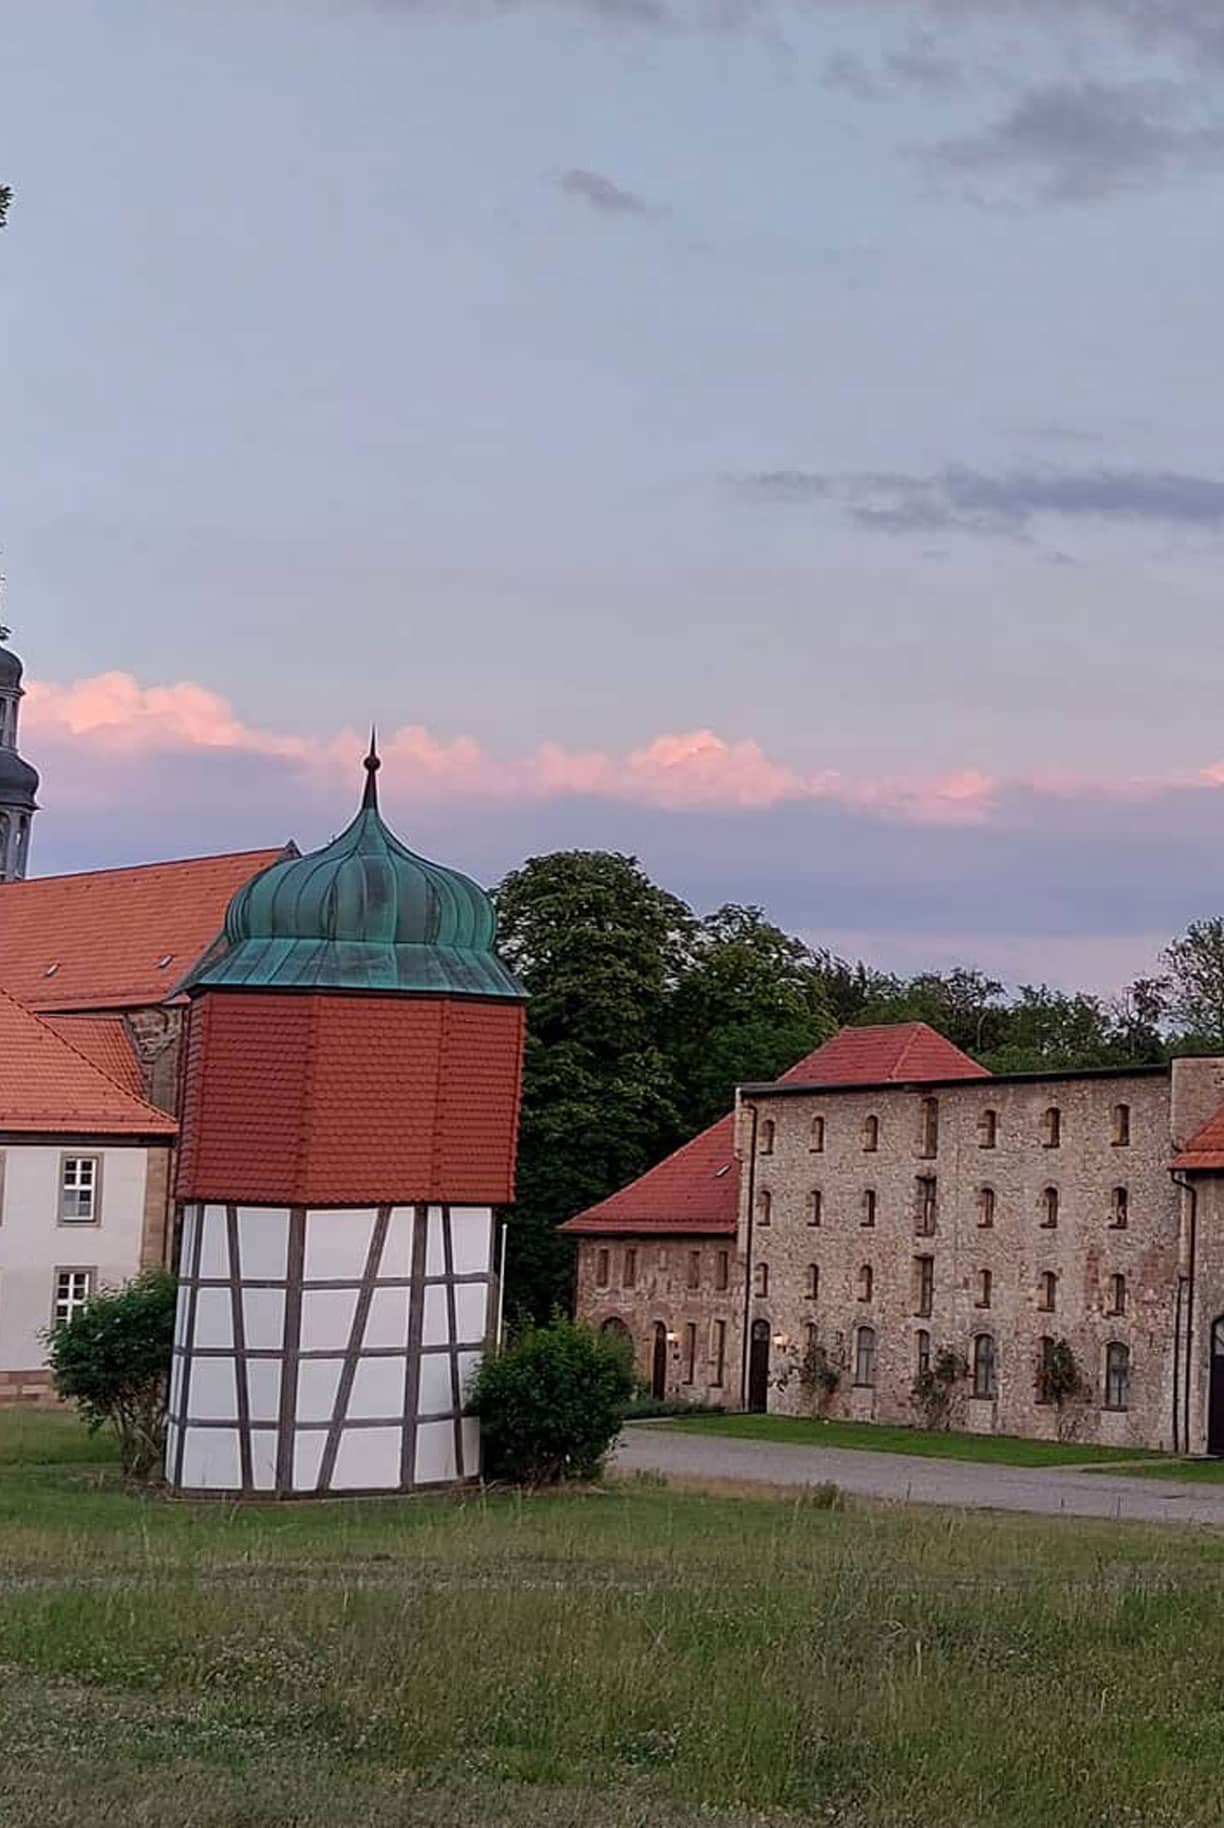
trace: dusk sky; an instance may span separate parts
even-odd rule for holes
[[[580,0],[494,5],[418,0],[7,0],[0,56],[0,178],[15,194],[0,246],[0,331],[6,352],[0,482],[5,615],[30,676],[21,747],[44,775],[32,860],[37,873],[330,835],[356,802],[364,730],[381,728],[384,808],[404,839],[491,882],[532,852],[572,845],[626,848],[699,908],[748,899],[811,940],[898,969],[976,961],[1007,978],[1116,988],[1192,917],[1224,910],[1224,406],[1220,356],[1224,279],[1224,9],[1219,0]]]

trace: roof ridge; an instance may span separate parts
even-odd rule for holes
[[[291,839],[280,845],[253,846],[248,849],[215,852],[161,859],[132,864],[73,871],[52,872],[45,875],[29,876],[19,881],[0,885],[0,890],[20,888],[35,883],[75,881],[88,877],[113,876],[163,868],[172,868],[187,864],[203,863],[273,854],[283,857],[296,848],[296,841]]]
[[[918,1020],[897,1026],[909,1029],[908,1035],[900,1050],[895,1066],[895,1071],[899,1074],[911,1052],[919,1039],[922,1031],[937,1033],[927,1023]],[[939,1037],[946,1041],[946,1037]]]
[[[52,1027],[42,1015],[27,1006],[0,985],[0,997],[16,1009],[39,1029],[45,1031],[55,1043],[67,1050],[90,1071],[130,1103],[146,1110],[164,1124],[170,1124],[177,1130],[177,1123],[172,1115],[126,1087]]]

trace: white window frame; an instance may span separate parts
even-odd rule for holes
[[[58,1193],[58,1224],[65,1226],[97,1225],[100,1221],[102,1190],[102,1157],[100,1153],[82,1153],[64,1152],[60,1155]],[[79,1202],[81,1195],[88,1193],[88,1212],[69,1210],[70,1202]],[[80,1171],[86,1164],[90,1168],[87,1180],[81,1180]],[[70,1170],[74,1172],[70,1182]]]
[[[58,1266],[53,1273],[51,1323],[55,1327],[68,1321],[91,1299],[96,1289],[96,1269],[91,1266]],[[76,1293],[72,1284],[76,1278],[84,1278],[84,1293]],[[66,1279],[70,1281],[67,1293],[61,1298],[60,1284]]]

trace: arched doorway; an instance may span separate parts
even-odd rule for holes
[[[1211,1330],[1211,1352],[1207,1438],[1207,1452],[1214,1456],[1224,1456],[1224,1315],[1213,1322]]]
[[[663,1323],[657,1322],[654,1327],[653,1336],[652,1371],[651,1389],[653,1397],[662,1400],[666,1397],[667,1375],[667,1329]]]
[[[751,1330],[747,1401],[748,1410],[755,1413],[763,1413],[767,1410],[770,1348],[770,1325],[766,1319],[756,1319]]]

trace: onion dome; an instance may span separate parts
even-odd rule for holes
[[[397,839],[383,822],[378,807],[376,776],[380,765],[372,736],[362,806],[346,830],[321,850],[274,863],[240,888],[229,904],[222,938],[185,981],[186,989],[221,987],[359,990],[522,1000],[526,993],[495,953],[496,915],[490,898],[471,878],[420,857]]]
[[[23,674],[22,662],[12,650],[0,643],[0,690],[17,691],[20,687]]]
[[[12,811],[35,812],[37,808],[35,796],[39,785],[39,773],[13,750],[0,746],[0,807]],[[4,659],[4,650],[0,648],[0,660]]]

